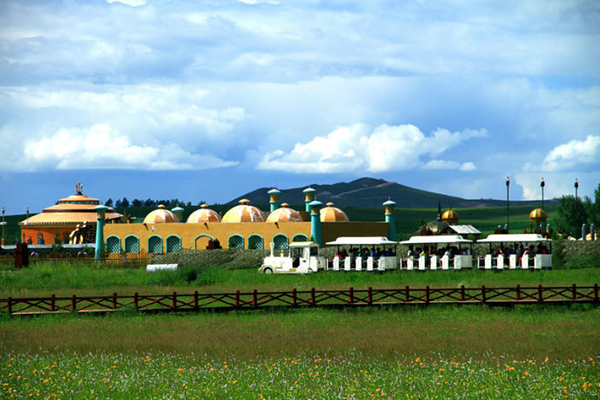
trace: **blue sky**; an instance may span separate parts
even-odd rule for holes
[[[600,2],[596,1],[351,1],[263,1],[259,0],[183,1],[179,0],[37,1],[2,0],[0,6],[0,203],[9,215],[40,210],[74,191],[77,181],[84,183],[84,193],[99,198],[178,198],[187,202],[223,203],[258,187],[290,188],[316,183],[334,183],[366,176],[385,179],[414,187],[467,198],[506,198],[506,175],[511,177],[511,199],[540,199],[540,178],[546,181],[545,198],[571,194],[576,177],[580,184],[579,194],[591,196],[600,179]]]

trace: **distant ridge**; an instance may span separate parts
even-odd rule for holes
[[[506,205],[506,200],[481,199],[477,200],[467,199],[416,189],[394,182],[366,177],[352,181],[326,185],[312,184],[298,188],[278,189],[282,191],[280,198],[280,203],[288,203],[295,206],[304,205],[304,197],[303,190],[310,186],[316,190],[316,199],[324,203],[333,202],[336,206],[349,207],[372,208],[379,207],[389,199],[395,200],[398,208],[436,208],[439,202],[443,208],[454,207],[458,208],[473,207],[497,207]],[[228,204],[236,204],[242,199],[248,199],[254,205],[269,204],[269,198],[268,191],[273,187],[263,187],[231,200]],[[537,205],[537,201],[510,201],[511,205]],[[549,199],[544,202],[551,205],[557,203],[556,199]]]

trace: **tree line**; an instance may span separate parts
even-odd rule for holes
[[[582,198],[578,196],[569,195],[560,197],[557,209],[557,216],[555,220],[555,227],[558,232],[563,235],[567,235],[578,239],[582,237],[582,226],[586,224],[585,231],[589,234],[592,223],[595,228],[597,237],[600,229],[600,183],[594,192],[594,199],[587,197]]]
[[[109,207],[121,208],[138,207],[156,207],[161,204],[165,206],[168,210],[176,207],[191,207],[193,206],[192,202],[185,202],[178,199],[165,200],[149,199],[144,200],[140,199],[134,199],[130,201],[125,196],[121,199],[117,199],[113,201],[110,197],[104,204]],[[200,201],[197,205],[197,207],[205,203]]]

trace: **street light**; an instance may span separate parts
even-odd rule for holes
[[[544,209],[544,192],[545,182],[543,177],[542,176],[540,187],[541,185],[542,197],[542,207],[540,208]]]
[[[577,178],[576,178],[574,186],[575,188],[575,197],[577,200],[578,196],[578,190],[579,184]]]
[[[5,218],[5,209],[3,206],[2,211],[2,223],[1,221],[2,229],[2,236],[1,245],[4,246],[5,244],[5,230],[4,226],[6,225]]]
[[[507,198],[507,233],[509,230],[509,192],[510,180],[508,175],[506,179]]]

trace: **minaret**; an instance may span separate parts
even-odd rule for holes
[[[270,212],[273,212],[280,207],[279,200],[280,194],[282,193],[278,189],[274,188],[267,193],[270,195]]]
[[[320,210],[323,204],[318,201],[313,201],[309,203],[311,222],[311,239],[322,247],[322,235],[320,215]]]
[[[100,260],[102,257],[103,248],[104,244],[104,231],[105,215],[108,207],[104,205],[100,205],[94,208],[97,212],[97,227],[96,231],[95,252],[95,260]]]
[[[311,211],[311,207],[308,204],[315,200],[315,196],[316,190],[310,187],[306,188],[303,192],[305,195],[305,209],[306,213]]]
[[[388,239],[392,241],[397,241],[396,234],[395,221],[394,214],[395,210],[396,202],[389,199],[385,203],[384,201],[383,206],[385,206],[385,220],[389,228]]]

